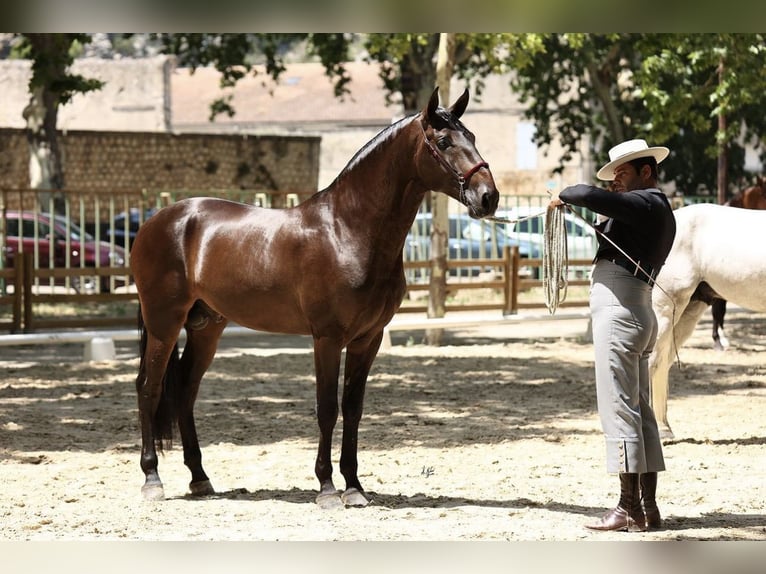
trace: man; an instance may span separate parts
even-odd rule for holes
[[[550,204],[556,206],[566,203],[586,207],[605,217],[597,226],[599,246],[594,262],[590,293],[598,410],[606,441],[607,472],[620,474],[620,498],[618,504],[595,523],[586,525],[589,529],[610,531],[619,530],[639,531],[661,527],[661,517],[655,501],[657,473],[665,468],[658,426],[651,406],[648,361],[657,337],[657,322],[651,305],[651,292],[654,281],[670,250],[675,236],[675,220],[669,201],[657,187],[657,165],[670,154],[666,147],[648,147],[643,139],[625,141],[609,151],[610,161],[597,172],[598,179],[613,182],[607,190],[583,184],[567,187]]]

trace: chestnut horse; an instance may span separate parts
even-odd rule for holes
[[[170,442],[176,423],[180,432],[185,464],[191,472],[190,493],[200,495],[215,493],[202,464],[193,410],[201,380],[215,356],[219,338],[228,320],[258,331],[312,335],[316,383],[316,410],[319,434],[315,471],[320,487],[316,502],[322,507],[363,506],[369,503],[358,477],[357,440],[367,378],[383,337],[384,329],[401,304],[406,289],[402,255],[405,239],[428,189],[442,192],[464,204],[474,219],[494,214],[499,198],[493,176],[475,146],[475,137],[459,120],[470,99],[466,90],[448,110],[438,106],[438,88],[422,111],[385,128],[353,157],[331,185],[292,209],[266,209],[219,199],[199,198],[180,201],[159,211],[139,229],[131,254],[131,264],[139,299],[140,365],[136,382],[142,442],[140,465],[146,477],[141,491],[146,499],[164,499],[164,489],[158,473],[157,451]],[[338,414],[338,390],[342,350],[346,349],[341,409],[343,419],[340,470],[345,480],[345,492],[336,491],[332,478],[331,441]],[[178,357],[178,336],[184,327],[188,335],[182,356]]]
[[[712,299],[728,300],[747,309],[758,311],[766,311],[762,287],[766,282],[766,244],[761,239],[766,228],[766,212],[758,210],[734,209],[721,205],[704,203],[683,207],[674,211],[677,227],[673,245],[666,261],[657,278],[652,294],[653,306],[658,322],[657,340],[649,362],[652,385],[652,406],[663,437],[673,437],[667,416],[667,403],[669,383],[669,370],[677,349],[688,339]]]
[[[766,210],[766,191],[763,178],[757,177],[756,184],[741,191],[736,194],[728,201],[723,205],[748,209]],[[712,329],[712,335],[714,343],[715,350],[724,350],[730,345],[724,331],[724,321],[726,310],[726,300],[719,298],[712,298],[709,302],[711,308],[713,324]]]

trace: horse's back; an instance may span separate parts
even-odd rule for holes
[[[676,242],[692,242],[701,250],[711,250],[710,254],[716,256],[719,251],[715,246],[723,246],[728,250],[736,247],[747,254],[756,251],[760,254],[766,252],[766,242],[762,241],[766,228],[766,212],[705,203],[686,206],[674,211],[677,227]],[[747,245],[748,249],[741,249],[743,245]]]
[[[163,281],[171,274],[187,276],[193,273],[196,264],[205,252],[216,230],[225,227],[232,241],[241,235],[240,226],[254,215],[262,212],[267,219],[274,217],[267,214],[268,210],[224,199],[203,197],[184,199],[162,208],[140,227],[131,251],[131,267],[139,293],[157,281]]]
[[[721,297],[743,307],[759,310],[766,309],[766,302],[753,286],[761,286],[766,280],[766,211],[742,209],[713,204],[697,204],[675,209],[677,229],[675,241],[657,283],[669,291],[683,291],[694,290],[700,282],[706,282]]]

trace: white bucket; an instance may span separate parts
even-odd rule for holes
[[[94,362],[115,360],[116,356],[115,345],[112,338],[104,337],[95,337],[86,343],[84,353],[84,360]]]

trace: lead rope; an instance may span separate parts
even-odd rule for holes
[[[499,223],[513,224],[545,215],[544,234],[544,240],[541,269],[545,303],[550,313],[554,314],[560,303],[564,301],[566,297],[568,285],[566,278],[568,271],[568,258],[566,229],[563,209],[558,209],[549,207],[544,211],[515,219],[492,216],[485,218]]]
[[[565,301],[568,288],[568,283],[566,278],[568,274],[568,257],[566,227],[563,209],[549,207],[545,214],[544,237],[544,244],[542,262],[542,280],[546,306],[551,315],[555,314],[559,304]]]

